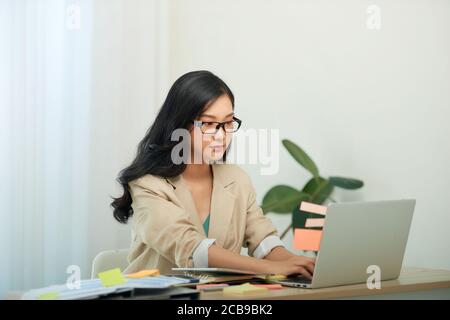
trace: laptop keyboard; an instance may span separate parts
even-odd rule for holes
[[[293,283],[306,284],[310,284],[312,280],[305,277],[301,277],[297,276],[298,277],[289,277],[285,280],[283,281]]]

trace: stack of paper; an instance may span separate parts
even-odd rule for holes
[[[39,289],[34,289],[27,292],[21,298],[25,300],[63,300],[86,299],[91,299],[102,296],[130,291],[137,288],[144,289],[162,289],[171,287],[182,284],[189,283],[189,279],[180,278],[173,276],[162,276],[162,275],[140,278],[125,278],[120,271],[120,269],[115,269],[99,273],[99,278],[95,279],[80,281],[78,288],[72,288],[67,285],[57,285]]]

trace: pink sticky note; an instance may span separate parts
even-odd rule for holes
[[[316,204],[303,201],[302,201],[300,205],[300,210],[307,212],[319,214],[324,215],[326,215],[327,207],[322,205],[318,205]]]
[[[229,284],[223,283],[220,283],[216,284],[201,284],[196,286],[197,290],[210,289],[216,288],[219,289],[229,286]]]
[[[325,219],[321,218],[308,218],[305,223],[305,227],[323,227]]]
[[[295,229],[294,238],[294,248],[300,250],[319,251],[320,247],[320,242],[322,234],[322,230],[299,229]]]

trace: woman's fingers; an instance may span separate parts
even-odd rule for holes
[[[299,257],[299,259],[296,259],[295,264],[302,267],[306,269],[312,274],[313,274],[315,265],[314,261],[311,261],[311,259],[305,257]]]
[[[312,258],[304,256],[298,256],[299,259],[302,260],[313,263],[314,264],[315,264],[315,260],[317,259],[313,258]]]
[[[306,269],[312,274],[314,273],[314,269],[315,265],[314,264],[310,262],[307,262],[303,264],[300,266]]]
[[[306,269],[304,267],[298,266],[297,271],[297,272],[306,277],[309,279],[312,279],[312,274]]]

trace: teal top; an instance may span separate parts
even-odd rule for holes
[[[210,218],[210,214],[208,214],[208,215],[203,223],[203,227],[206,235],[208,235],[209,227]]]

